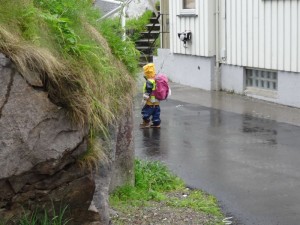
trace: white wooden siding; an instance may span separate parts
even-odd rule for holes
[[[221,12],[226,11],[226,18],[221,16],[220,20],[220,24],[226,28],[221,27],[220,50],[225,49],[228,54],[224,63],[241,66],[267,69],[280,70],[295,72],[300,72],[300,0],[220,0],[225,2],[221,3]],[[200,21],[200,32],[208,31],[204,29],[203,21]],[[205,48],[200,43],[200,49]],[[199,39],[203,41],[202,39],[209,36],[201,37]],[[204,54],[201,50],[199,54]],[[198,12],[201,14],[205,12]]]
[[[195,16],[180,16],[181,12],[180,5],[180,0],[169,0],[170,12],[169,11],[170,16],[170,51],[174,53],[186,54],[190,55],[205,56],[207,57],[215,55],[215,17],[214,15],[215,1],[211,0],[196,0],[196,7]],[[189,42],[187,42],[187,48],[184,48],[183,42],[178,39],[178,33],[183,32],[188,30],[192,32],[192,40]]]

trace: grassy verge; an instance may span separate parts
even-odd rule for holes
[[[216,198],[199,190],[191,190],[185,187],[184,182],[179,178],[171,173],[164,165],[159,162],[155,162],[136,160],[135,165],[135,186],[128,186],[120,187],[111,194],[110,199],[110,204],[113,209],[117,211],[118,216],[112,218],[114,224],[145,224],[141,221],[146,221],[152,224],[160,224],[159,220],[165,220],[165,224],[186,224],[188,220],[194,224],[222,224],[223,215],[217,203]]]

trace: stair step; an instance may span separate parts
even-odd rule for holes
[[[143,66],[149,63],[152,63],[153,61],[154,60],[149,61],[151,60],[140,60],[139,63],[140,66]]]
[[[141,67],[145,66],[148,62],[141,62],[141,61],[137,64]]]
[[[160,34],[160,24],[158,19],[154,12],[152,18],[150,18],[150,23],[146,25],[146,27],[148,31],[142,32],[140,34],[140,39],[135,42],[136,48],[141,53],[139,61],[139,66],[143,66],[147,64],[148,63],[153,62],[153,53],[156,49],[153,43],[154,43],[159,36]]]
[[[135,42],[136,44],[136,46],[147,46],[152,45],[155,40],[156,39],[152,38],[150,39],[141,39]]]
[[[144,54],[140,56],[140,61],[143,62],[153,62],[153,55],[150,55]]]
[[[137,46],[135,47],[139,50],[145,50],[149,49],[149,46]]]
[[[160,29],[160,24],[147,24],[146,26],[148,30],[153,29],[151,30],[159,31]]]
[[[159,24],[159,22],[157,18],[158,17],[153,17],[149,19],[151,20],[150,21],[152,24],[155,23]]]
[[[159,36],[160,32],[160,31],[153,30],[149,33],[150,32],[142,32],[140,33],[142,37],[140,37],[144,39],[151,38],[155,38]]]
[[[151,54],[152,54],[152,53],[154,50],[154,48],[150,48],[147,46],[136,46],[137,51],[138,50],[143,54],[147,54],[145,55]]]

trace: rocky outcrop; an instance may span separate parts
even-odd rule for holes
[[[93,201],[96,207],[101,213],[101,220],[102,224],[109,224],[109,206],[108,201],[109,193],[119,186],[126,184],[133,185],[134,181],[134,173],[133,169],[134,165],[134,148],[133,125],[133,112],[132,108],[130,108],[125,114],[123,118],[119,122],[119,126],[110,128],[110,135],[111,139],[107,144],[107,152],[108,160],[101,163],[99,169],[99,173],[95,173],[96,188],[94,196]]]
[[[109,143],[110,149],[107,153],[109,160],[102,163],[97,173],[86,170],[78,165],[77,158],[87,150],[87,129],[83,127],[78,127],[67,118],[65,109],[54,104],[49,99],[47,93],[44,89],[42,83],[39,79],[26,80],[18,71],[10,60],[0,53],[0,190],[0,220],[9,219],[13,221],[26,211],[32,211],[36,209],[49,211],[62,206],[68,207],[66,216],[72,219],[69,224],[75,225],[92,224],[108,224],[108,195],[110,183],[114,183],[113,188],[124,183],[133,183],[133,161],[132,112],[128,112],[118,127],[111,129],[114,139]],[[93,198],[98,210],[90,210]],[[110,177],[118,173],[116,181]],[[125,160],[120,166],[119,159]]]

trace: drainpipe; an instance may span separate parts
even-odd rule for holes
[[[126,7],[128,7],[124,4],[123,6],[121,18],[121,24],[123,32],[122,39],[124,42],[126,39],[126,28],[125,30],[126,22]]]
[[[219,35],[220,37],[219,31],[220,23],[219,25],[220,11],[220,5],[219,0],[216,0],[216,6],[215,11],[216,11],[215,15],[216,23],[216,31],[215,29],[216,34],[215,38],[216,38],[215,42],[216,52],[216,60],[215,69],[214,86],[214,90],[219,91],[221,88],[221,79],[220,66],[220,62],[219,57],[220,59],[219,44]]]

